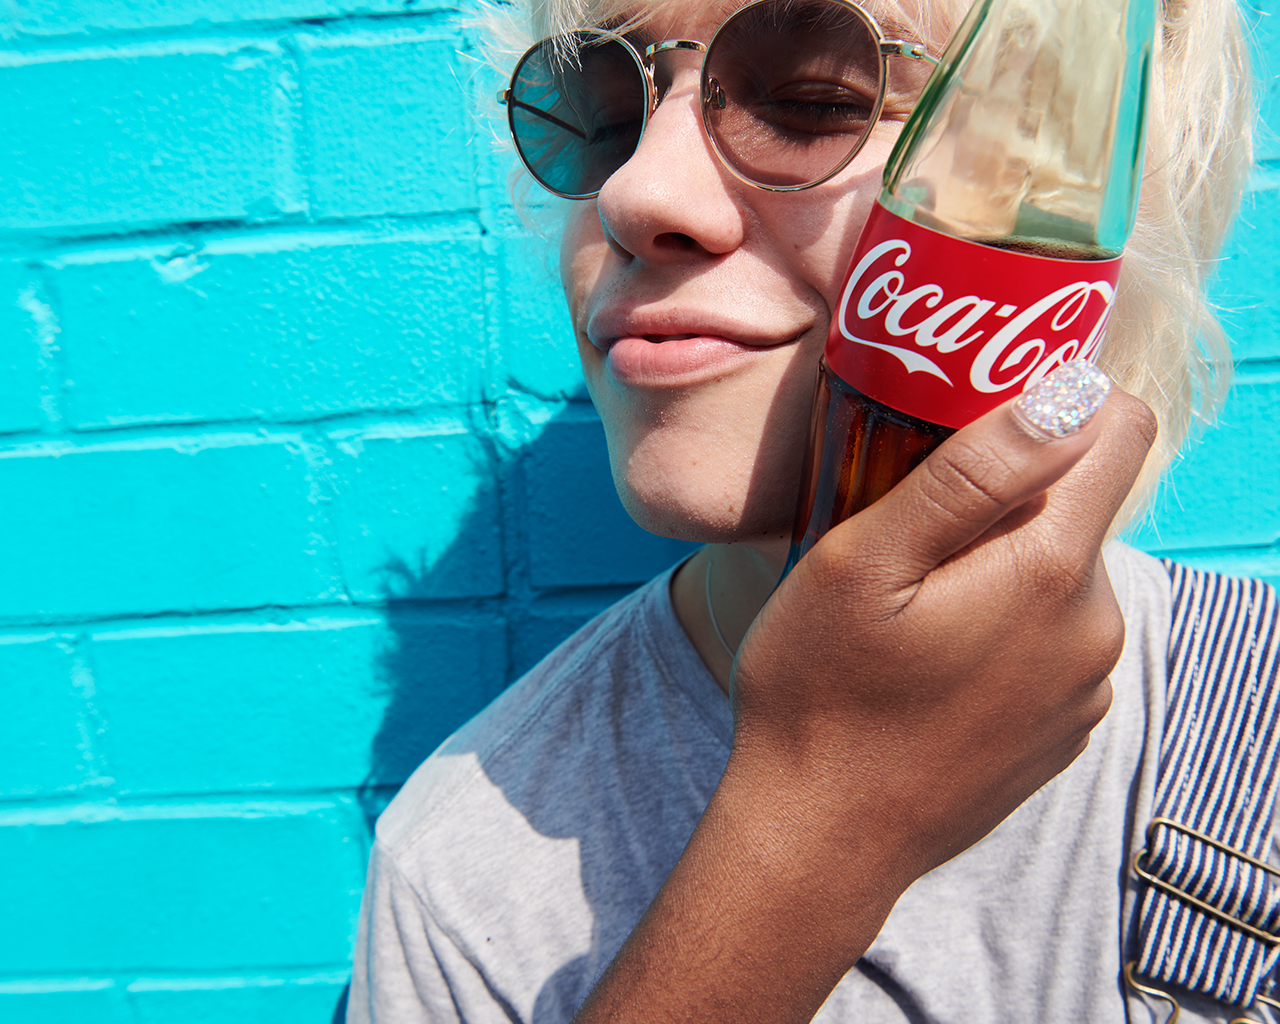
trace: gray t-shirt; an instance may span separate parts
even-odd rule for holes
[[[416,771],[379,821],[362,913],[348,1013],[352,1024],[562,1022],[571,1018],[674,866],[723,772],[733,736],[729,705],[686,637],[671,607],[668,571],[585,626],[445,744]],[[865,957],[835,990],[815,1019],[824,1022],[1079,1022],[1164,1021],[1168,1009],[1125,994],[1120,974],[1137,891],[1128,865],[1149,818],[1163,718],[1171,599],[1169,577],[1157,560],[1113,544],[1105,557],[1127,626],[1125,649],[1112,675],[1115,701],[1084,754],[981,842],[921,879],[904,894]],[[1227,1019],[1208,1003],[1183,1001],[1183,1022]]]

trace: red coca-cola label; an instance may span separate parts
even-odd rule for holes
[[[1091,359],[1099,349],[1114,298],[1121,259],[1085,260],[1051,258],[994,247],[950,236],[903,219],[877,203],[859,239],[826,345],[825,358],[830,369],[851,386],[887,406],[929,422],[959,428],[1032,385],[1057,366],[1072,359]]]

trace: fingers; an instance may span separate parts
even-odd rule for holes
[[[1099,438],[1075,467],[1051,489],[1043,515],[1046,525],[1055,524],[1085,547],[1097,549],[1103,541],[1115,516],[1131,490],[1155,440],[1158,429],[1154,414],[1143,402],[1123,392],[1113,390],[1098,418]]]
[[[1109,397],[1105,375],[1084,364],[1059,368],[1037,387],[954,434],[889,495],[848,523],[829,534],[828,554],[838,555],[841,544],[856,548],[856,555],[886,568],[881,583],[902,588],[914,586],[941,563],[1070,474],[1052,500],[1053,517],[1071,517],[1071,535],[1080,541],[1081,549],[1096,549],[1138,472],[1154,434],[1154,422],[1145,405],[1119,392]],[[873,551],[867,549],[865,539],[876,538]],[[1084,464],[1078,479],[1072,471]]]

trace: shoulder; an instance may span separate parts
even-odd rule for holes
[[[1171,595],[1170,574],[1166,563],[1156,557],[1117,541],[1112,541],[1104,547],[1104,561],[1109,577],[1127,621],[1132,617],[1143,618],[1149,616],[1167,614]]]
[[[1137,971],[1148,978],[1244,1005],[1252,1001],[1252,985],[1270,969],[1262,967],[1265,951],[1219,921],[1217,913],[1201,914],[1198,905],[1170,896],[1166,890],[1189,892],[1212,904],[1219,900],[1224,877],[1231,875],[1242,889],[1265,884],[1265,874],[1253,868],[1272,851],[1272,824],[1280,759],[1280,637],[1275,590],[1264,581],[1230,576],[1164,561],[1171,593],[1167,659],[1167,706],[1149,816],[1145,828],[1135,829],[1134,846],[1142,846],[1134,865],[1146,864],[1142,877],[1163,879],[1153,885],[1130,882],[1141,893],[1134,950],[1139,953]],[[1208,950],[1228,941],[1236,945],[1228,967],[1208,956]],[[1193,1005],[1215,1015],[1218,1010],[1195,995]],[[1237,850],[1243,859],[1223,861],[1223,850]],[[1233,906],[1218,902],[1219,909],[1233,915]]]
[[[414,773],[378,822],[378,840],[390,851],[412,845],[451,814],[451,807],[497,785],[510,801],[552,800],[556,793],[577,788],[574,774],[620,754],[629,745],[672,727],[671,716],[692,717],[692,730],[713,744],[732,740],[726,700],[711,680],[676,619],[669,599],[670,570],[589,621],[449,739]]]
[[[1172,601],[1168,659],[1169,700],[1172,711],[1167,729],[1186,739],[1211,729],[1256,748],[1259,743],[1273,749],[1280,740],[1280,629],[1275,589],[1262,580],[1230,576],[1166,562],[1171,581]],[[1249,758],[1243,753],[1231,760],[1231,771],[1242,771]],[[1222,741],[1214,740],[1215,750]]]
[[[728,702],[705,669],[673,614],[667,572],[591,621],[446,742],[415,772],[378,822],[376,858],[390,861],[422,912],[467,962],[515,1004],[529,998],[568,961],[586,956],[588,964],[566,977],[586,977],[607,962],[678,858],[727,762],[733,732]]]
[[[1211,647],[1217,648],[1249,640],[1254,647],[1260,640],[1264,651],[1273,644],[1277,633],[1277,599],[1275,589],[1263,580],[1233,576],[1193,568],[1166,559],[1163,563],[1170,577],[1173,599],[1172,642],[1177,649],[1192,635],[1206,630],[1212,633]]]
[[[1188,609],[1197,608],[1203,613],[1217,616],[1263,612],[1277,601],[1275,588],[1262,579],[1238,576],[1198,568],[1143,552],[1114,540],[1104,548],[1105,563],[1126,612],[1161,606],[1167,593],[1172,602]],[[1133,594],[1134,602],[1128,605],[1123,597]],[[1258,625],[1266,627],[1264,618],[1258,620]]]
[[[528,1018],[557,1005],[567,1017],[586,994],[582,986],[604,969],[678,858],[726,764],[733,731],[728,702],[707,672],[673,614],[667,572],[588,623],[437,750],[412,776],[379,820],[373,862],[388,870],[400,893],[396,918],[419,920],[433,938],[432,955],[454,1000],[498,1000]]]
[[[1126,622],[1126,657],[1141,659],[1150,681],[1164,689],[1167,684],[1176,693],[1179,681],[1193,669],[1197,674],[1230,672],[1239,676],[1273,677],[1277,670],[1277,648],[1280,644],[1280,620],[1275,589],[1263,580],[1232,576],[1161,559],[1115,542],[1105,548],[1105,563]]]
[[[1276,589],[1264,581],[1194,568],[1166,558],[1157,558],[1116,542],[1105,548],[1105,562],[1129,629],[1152,628],[1166,646],[1170,676],[1178,671],[1177,664],[1192,647],[1205,657],[1228,658],[1262,672],[1275,672],[1274,649],[1279,638]]]

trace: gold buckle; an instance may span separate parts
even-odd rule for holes
[[[1171,1013],[1163,1024],[1176,1024],[1180,1015],[1180,1005],[1172,995],[1161,989],[1138,982],[1135,977],[1136,961],[1129,961],[1124,968],[1123,974],[1128,985],[1138,992],[1164,1000],[1171,1005]],[[1246,1010],[1251,1009],[1259,1003],[1266,1005],[1275,1013],[1280,1013],[1280,1000],[1259,994],[1255,994],[1255,999]],[[1266,1024],[1249,1017],[1239,1016],[1231,1019],[1228,1024]]]
[[[1190,836],[1264,871],[1276,878],[1280,878],[1280,869],[1250,856],[1190,827],[1164,817],[1156,817],[1149,823],[1147,830],[1147,845],[1134,856],[1133,869],[1138,876],[1156,888],[1195,907],[1205,913],[1271,946],[1280,943],[1280,934],[1267,931],[1245,922],[1165,881],[1144,868],[1143,862],[1153,841],[1154,829],[1160,824]],[[1264,1001],[1280,1007],[1280,1003],[1260,997]]]
[[[1180,1006],[1173,996],[1160,989],[1141,984],[1135,979],[1134,974],[1136,966],[1136,961],[1129,961],[1125,966],[1123,973],[1126,981],[1130,987],[1141,993],[1167,1001],[1172,1006],[1172,1011],[1164,1024],[1176,1024],[1180,1014]]]

